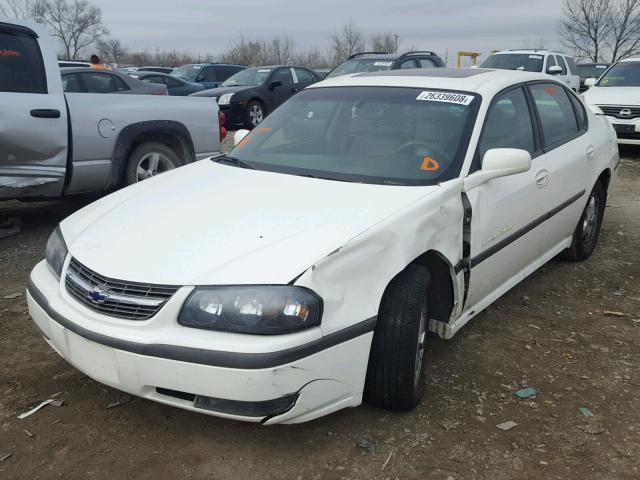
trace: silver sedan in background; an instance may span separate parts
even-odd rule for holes
[[[107,93],[149,95],[168,95],[167,86],[158,84],[145,83],[135,78],[115,71],[105,69],[78,67],[73,68],[61,68],[61,73],[64,93]]]

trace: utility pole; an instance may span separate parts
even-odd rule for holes
[[[399,40],[399,35],[397,34],[393,35],[395,36],[395,52],[399,51],[398,50]]]
[[[277,40],[273,40],[274,52],[275,58],[275,62],[276,64],[280,64],[281,63],[280,58],[280,41],[276,39]]]

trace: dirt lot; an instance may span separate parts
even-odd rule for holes
[[[120,393],[96,383],[68,365],[50,349],[31,326],[23,293],[30,268],[43,257],[46,238],[57,222],[79,207],[76,202],[0,203],[0,215],[20,215],[24,228],[19,235],[0,241],[0,460],[0,479],[96,478],[174,479],[178,478],[245,479],[544,479],[640,479],[640,261],[640,150],[625,150],[621,169],[621,179],[610,196],[599,248],[594,257],[582,265],[554,261],[515,288],[470,324],[452,342],[432,341],[429,351],[428,391],[419,409],[405,414],[394,414],[367,406],[346,410],[305,425],[266,427],[223,420],[171,408],[139,399],[113,409],[105,409]],[[63,407],[48,406],[23,421],[16,416],[60,391]],[[539,389],[537,397],[520,401],[513,393],[524,386]],[[376,446],[371,454],[355,444],[364,439]],[[495,426],[510,420],[519,425],[507,432]],[[595,417],[581,415],[579,408],[588,407]],[[614,316],[604,311],[623,312],[624,316]]]

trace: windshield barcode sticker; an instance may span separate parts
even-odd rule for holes
[[[428,101],[450,103],[462,105],[468,106],[472,102],[475,97],[471,95],[462,94],[450,92],[422,91],[415,100]]]

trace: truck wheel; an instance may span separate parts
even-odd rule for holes
[[[183,163],[173,150],[167,146],[156,142],[147,142],[138,146],[132,153],[129,158],[126,171],[126,184],[130,185],[154,176],[179,167]]]
[[[579,222],[574,231],[571,246],[560,254],[561,258],[574,262],[583,261],[589,258],[595,250],[599,236],[606,202],[606,194],[603,186],[601,182],[597,181],[589,196],[587,203]]]
[[[245,126],[249,129],[253,129],[261,123],[265,117],[265,109],[262,103],[258,101],[251,101],[247,106],[245,122]]]
[[[420,402],[423,396],[425,385],[424,351],[427,334],[429,317],[427,299],[427,289],[429,281],[429,271],[420,265],[411,265],[393,279],[384,294],[372,343],[364,391],[365,402],[388,409],[398,411],[406,411],[415,408]]]

